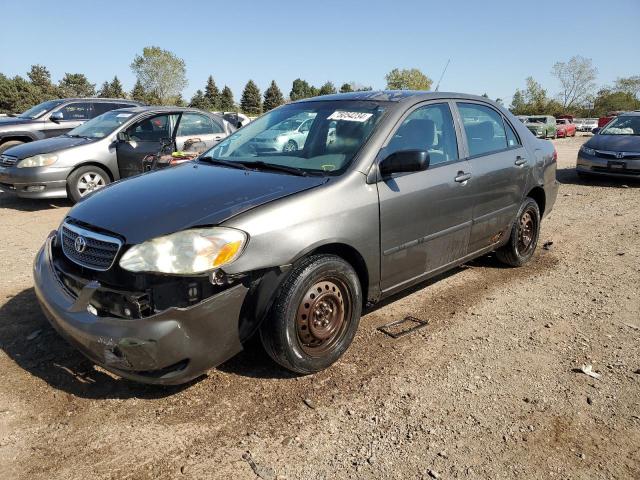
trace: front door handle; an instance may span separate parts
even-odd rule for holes
[[[458,183],[463,183],[467,181],[472,177],[471,173],[466,173],[460,170],[454,180]]]
[[[521,156],[517,156],[515,162],[513,163],[517,166],[521,166],[527,163],[527,159]]]

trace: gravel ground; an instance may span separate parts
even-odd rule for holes
[[[32,259],[48,232],[56,227],[70,207],[66,201],[44,202],[24,201],[0,192],[0,432],[0,477],[10,479],[208,478],[241,479],[427,478],[640,479],[640,208],[640,183],[580,181],[573,170],[577,150],[586,137],[555,140],[559,155],[558,178],[562,183],[556,207],[543,224],[541,243],[554,242],[548,249],[539,249],[533,262],[521,269],[506,269],[489,256],[472,262],[367,312],[351,350],[333,368],[311,377],[293,377],[274,365],[256,344],[195,383],[179,388],[148,387],[117,379],[91,364],[69,346],[48,326],[35,301],[30,271]],[[430,320],[427,329],[395,341],[376,330],[377,326],[408,315]],[[579,371],[585,363],[601,376],[595,379]]]

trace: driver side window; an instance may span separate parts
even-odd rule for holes
[[[417,150],[428,151],[430,156],[430,164],[434,165],[451,161],[458,159],[457,139],[450,109],[448,104],[431,104],[417,109],[405,119],[397,130],[387,146],[387,155],[401,150]]]
[[[173,129],[176,123],[177,115],[161,115],[144,119],[136,123],[127,129],[127,134],[130,140],[141,142],[160,142],[161,139],[166,138],[172,138]]]

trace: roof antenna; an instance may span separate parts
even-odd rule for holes
[[[449,65],[450,61],[450,59],[449,58],[440,77],[440,79],[439,79],[435,89],[435,92],[438,92],[440,84]]]

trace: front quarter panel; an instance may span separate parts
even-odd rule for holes
[[[223,225],[239,229],[248,233],[250,239],[244,252],[236,261],[224,268],[225,272],[232,274],[259,270],[291,264],[319,247],[330,244],[344,244],[356,250],[365,262],[369,277],[369,295],[374,297],[379,281],[379,218],[377,189],[375,185],[367,185],[365,176],[361,172],[353,171],[340,178],[332,178],[323,186],[292,195],[259,207],[226,221]]]

